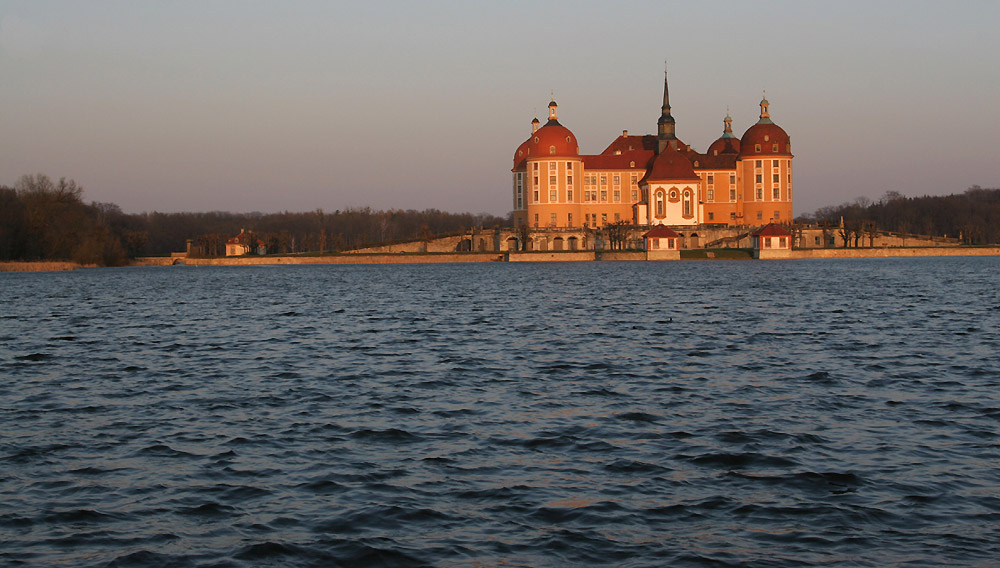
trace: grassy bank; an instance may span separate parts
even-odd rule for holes
[[[6,261],[0,263],[0,272],[50,271],[62,271],[79,269],[85,266],[73,262],[55,261],[38,261],[28,262]]]

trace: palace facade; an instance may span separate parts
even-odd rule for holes
[[[599,155],[581,155],[575,135],[558,121],[556,101],[548,103],[548,121],[542,126],[536,117],[532,122],[531,136],[515,150],[513,162],[513,202],[515,227],[541,228],[599,228],[616,222],[684,227],[705,225],[750,226],[791,222],[793,215],[792,153],[789,135],[771,120],[767,98],[760,101],[760,119],[738,138],[733,134],[731,117],[725,116],[722,135],[701,154],[676,137],[665,72],[662,108],[656,135],[630,135],[626,130]]]

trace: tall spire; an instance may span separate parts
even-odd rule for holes
[[[664,86],[663,103],[661,108],[662,114],[666,115],[670,114],[669,94],[668,87],[667,75],[667,71],[665,68],[664,73]]]
[[[658,121],[658,143],[657,154],[662,153],[668,145],[676,148],[675,121],[671,114],[671,108],[669,104],[669,94],[667,76],[667,72],[665,68],[664,75],[664,85],[663,104],[661,108],[661,116]]]

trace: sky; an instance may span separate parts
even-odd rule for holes
[[[863,197],[876,200],[890,190],[909,196],[957,194],[971,186],[1000,187],[1000,1],[677,2],[671,1],[574,2],[526,1],[268,1],[0,0],[0,185],[13,185],[24,173],[72,178],[85,188],[85,200],[116,203],[126,212],[334,210],[361,207],[503,214],[511,209],[511,171],[514,149],[529,136],[532,117],[544,119],[551,96],[558,102],[559,121],[574,132],[584,154],[598,154],[625,129],[631,134],[656,133],[666,65],[678,137],[702,153],[721,133],[727,108],[738,137],[758,119],[761,95],[766,91],[772,119],[790,134],[794,151],[796,215]]]

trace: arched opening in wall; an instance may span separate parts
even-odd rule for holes
[[[516,252],[519,248],[518,245],[518,241],[515,237],[511,237],[507,239],[507,251],[512,251]]]
[[[455,249],[459,252],[470,252],[472,249],[472,243],[471,239],[465,238],[460,241]]]
[[[479,241],[478,249],[481,253],[486,251],[486,242],[485,238],[480,238]]]
[[[690,244],[689,248],[700,248],[700,239],[698,233],[692,233],[689,238],[689,244]]]
[[[686,249],[688,248],[687,244],[688,240],[686,235],[683,233],[678,233],[678,238],[676,239],[680,248],[682,249]]]
[[[573,236],[572,236],[567,239],[568,245],[568,250],[569,250],[573,251],[578,250],[578,241],[577,237]]]
[[[553,240],[553,250],[556,251],[562,251],[563,249],[563,238],[561,237],[555,237]]]
[[[548,245],[547,240],[543,238],[544,239],[538,239],[537,244],[538,245],[537,250],[541,251],[545,251],[548,250]]]

